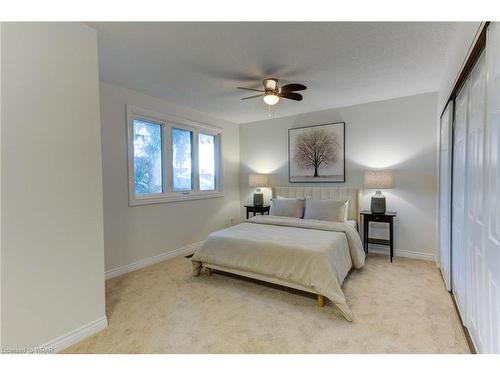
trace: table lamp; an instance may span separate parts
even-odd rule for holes
[[[257,187],[256,191],[253,196],[253,204],[256,206],[263,206],[264,202],[263,193],[261,192],[261,188],[263,187],[267,187],[268,185],[268,180],[267,175],[261,174],[250,174],[249,177],[249,186],[252,187]]]
[[[371,213],[385,213],[386,209],[386,201],[385,197],[381,194],[381,189],[389,189],[394,187],[394,180],[393,175],[391,171],[377,170],[379,171],[365,171],[364,178],[364,185],[366,188],[377,189],[375,194],[371,197]]]

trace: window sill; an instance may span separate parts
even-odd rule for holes
[[[219,198],[224,197],[224,193],[220,191],[216,191],[214,192],[198,193],[194,193],[183,195],[174,195],[144,198],[133,198],[129,199],[129,206],[137,206],[155,204],[167,203],[174,202],[195,200],[206,199]]]

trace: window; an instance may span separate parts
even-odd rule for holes
[[[195,122],[155,113],[132,106],[127,106],[128,122],[129,186],[129,205],[136,205],[195,199],[219,197],[223,195],[222,184],[221,151],[222,129]]]
[[[137,119],[134,119],[133,124],[134,164],[135,186],[135,195],[141,195],[154,194],[163,192],[163,179],[162,156],[162,125]]]
[[[173,191],[188,191],[192,190],[192,142],[193,144],[192,135],[192,131],[176,128],[172,128],[172,155],[173,177]]]
[[[215,190],[215,162],[216,158],[215,151],[215,136],[206,134],[200,133],[198,142],[199,146],[199,187],[201,191]]]

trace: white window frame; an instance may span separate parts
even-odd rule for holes
[[[127,130],[128,166],[129,205],[133,206],[203,199],[223,197],[223,164],[222,160],[223,150],[223,130],[219,127],[148,110],[132,105],[127,104]],[[163,192],[145,195],[135,195],[134,148],[133,137],[134,133],[133,124],[136,119],[147,121],[162,125],[162,158]],[[193,132],[192,156],[192,191],[173,191],[173,171],[172,158],[173,154],[172,133],[173,128],[188,130]],[[215,136],[215,190],[200,190],[199,183],[199,151],[198,147],[199,133]]]

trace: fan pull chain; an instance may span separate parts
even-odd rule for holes
[[[270,105],[268,105],[268,119],[274,118],[273,117],[274,112],[272,108],[274,107]]]

